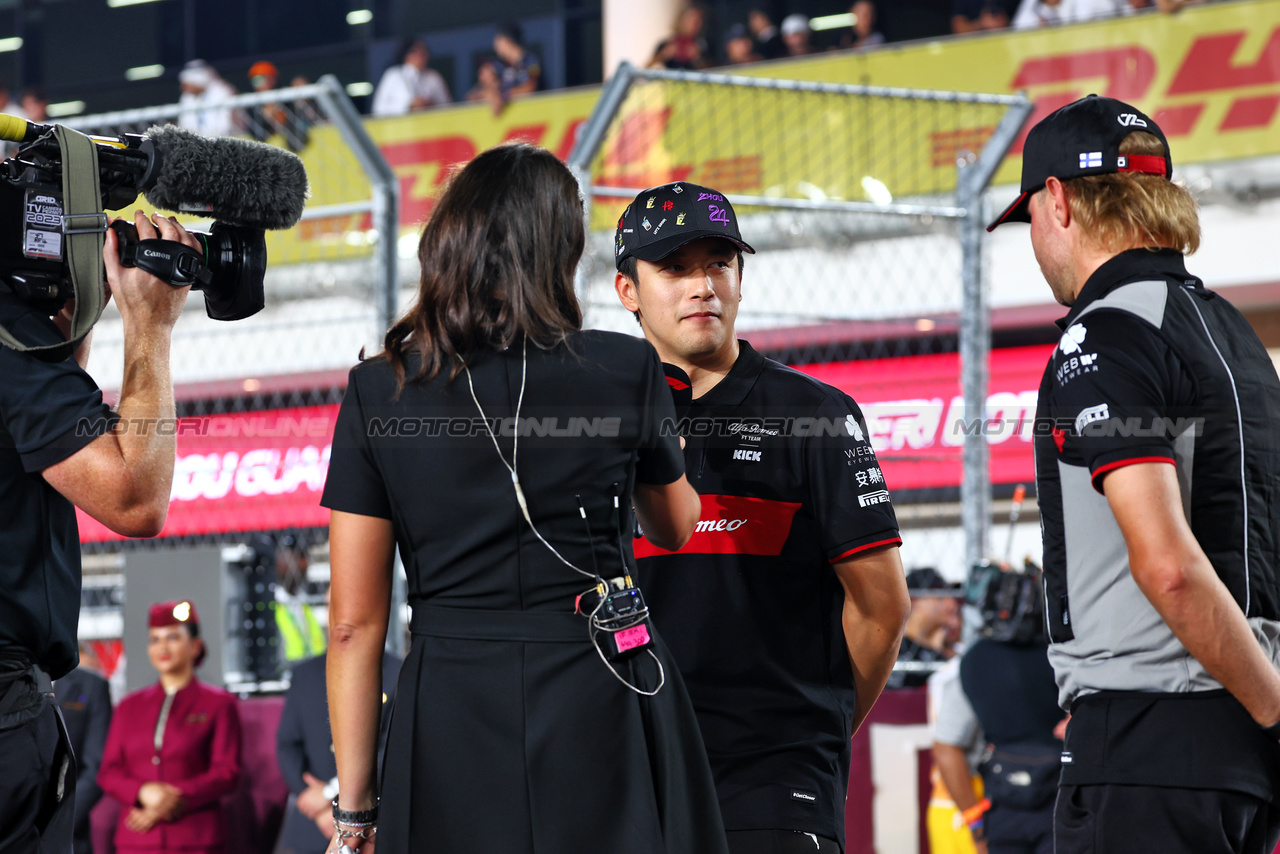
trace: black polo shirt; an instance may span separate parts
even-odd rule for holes
[[[76,667],[81,570],[78,530],[73,505],[45,481],[40,472],[72,455],[108,429],[112,415],[95,383],[74,359],[50,363],[0,344],[0,456],[0,608],[0,647],[21,647],[55,679]],[[54,344],[66,339],[48,317],[7,294],[0,294],[0,324],[28,344]]]
[[[857,403],[839,390],[761,356],[743,340],[739,357],[727,376],[694,403],[679,432],[686,438],[685,471],[702,498],[702,516],[689,542],[678,554],[661,550],[642,538],[635,542],[640,582],[659,630],[680,667],[699,718],[728,830],[790,829],[842,840],[856,690],[841,625],[843,590],[831,564],[877,546],[901,543],[889,496]]]
[[[1104,494],[1106,473],[1134,463],[1159,462],[1175,465],[1185,512],[1193,534],[1260,638],[1280,631],[1280,431],[1280,381],[1265,349],[1240,313],[1186,271],[1180,252],[1142,249],[1124,252],[1107,261],[1089,278],[1061,326],[1064,333],[1049,362],[1040,387],[1035,441],[1038,499],[1043,528],[1046,612],[1060,703],[1074,712],[1064,758],[1064,782],[1178,786],[1237,790],[1267,797],[1280,760],[1275,742],[1265,738],[1242,708],[1180,643],[1132,579],[1125,542]]]

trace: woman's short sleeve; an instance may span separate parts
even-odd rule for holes
[[[335,427],[327,479],[320,504],[331,509],[363,515],[391,519],[392,514],[386,485],[371,444],[368,426],[360,396],[357,369],[352,369]]]
[[[645,384],[645,399],[639,416],[646,420],[637,462],[636,482],[654,485],[670,484],[680,478],[685,472],[683,453],[679,443],[679,434],[673,400],[656,350],[646,344],[649,357],[645,363],[648,375]]]

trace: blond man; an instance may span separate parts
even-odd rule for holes
[[[1240,313],[1186,270],[1183,257],[1199,247],[1197,206],[1185,189],[1172,182],[1170,147],[1155,122],[1136,108],[1113,99],[1090,96],[1053,112],[1030,131],[1024,151],[1021,195],[990,227],[1011,221],[1030,222],[1034,254],[1057,301],[1070,308],[1040,388],[1035,442],[1038,496],[1044,535],[1046,616],[1061,704],[1071,712],[1055,819],[1056,854],[1128,852],[1270,854],[1280,837],[1280,814],[1274,805],[1280,766],[1280,524],[1280,381],[1263,346]]]

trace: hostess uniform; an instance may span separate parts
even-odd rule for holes
[[[117,851],[145,851],[222,852],[226,840],[219,800],[237,789],[241,770],[241,731],[235,698],[229,693],[194,680],[170,695],[159,683],[126,696],[117,707],[108,736],[98,780],[99,787],[123,805],[114,838]],[[153,781],[166,782],[181,790],[185,805],[182,815],[173,822],[161,822],[145,834],[129,830],[124,823],[129,809],[135,806],[142,784]],[[194,606],[186,601],[158,603],[150,608],[149,628],[199,622]]]
[[[844,590],[830,564],[868,549],[901,543],[889,494],[857,404],[841,391],[760,355],[744,340],[730,373],[690,406],[673,429],[684,437],[687,478],[701,496],[702,512],[690,540],[677,554],[662,550],[640,537],[635,543],[639,581],[659,630],[676,659],[694,704],[716,783],[726,830],[794,830],[842,841],[856,691],[841,622]],[[644,193],[624,214],[617,233],[617,262],[631,255],[656,261],[694,237],[722,236],[746,251],[730,204],[715,190],[678,182]]]
[[[1176,465],[1183,507],[1193,534],[1273,661],[1280,663],[1280,384],[1266,350],[1240,313],[1186,270],[1180,251],[1136,248],[1107,259],[1086,281],[1060,327],[1064,331],[1040,384],[1035,443],[1038,498],[1044,537],[1045,608],[1060,704],[1072,712],[1063,759],[1063,786],[1142,786],[1239,792],[1269,801],[1279,791],[1280,749],[1178,640],[1132,578],[1125,540],[1101,489],[1107,472],[1136,463],[1160,462]],[[1165,139],[1153,120],[1121,102],[1092,96],[1062,108],[1031,130],[1025,150],[1022,194],[996,222],[1027,221],[1027,200],[1051,175],[1064,179],[1129,170],[1171,175],[1167,141],[1164,157],[1122,157],[1118,143],[1135,128]]]

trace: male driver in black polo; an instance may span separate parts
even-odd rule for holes
[[[994,222],[1029,221],[1033,250],[1057,301],[1070,308],[1040,388],[1035,446],[1039,505],[1043,527],[1047,619],[1060,702],[1071,710],[1055,822],[1056,853],[1271,854],[1280,836],[1280,670],[1280,381],[1267,353],[1243,316],[1186,270],[1183,256],[1196,250],[1200,237],[1196,205],[1185,189],[1173,183],[1169,146],[1154,120],[1119,100],[1090,96],[1055,111],[1031,130],[1024,151],[1021,196]]]
[[[909,607],[895,515],[858,406],[841,391],[763,357],[733,333],[741,292],[742,252],[754,251],[741,239],[735,213],[721,193],[681,181],[644,191],[627,208],[616,231],[616,290],[664,361],[683,369],[693,385],[685,452],[687,474],[702,497],[702,516],[688,544],[676,554],[636,540],[639,575],[656,623],[680,667],[699,717],[733,854],[842,851],[851,737],[878,697],[894,663]]]

